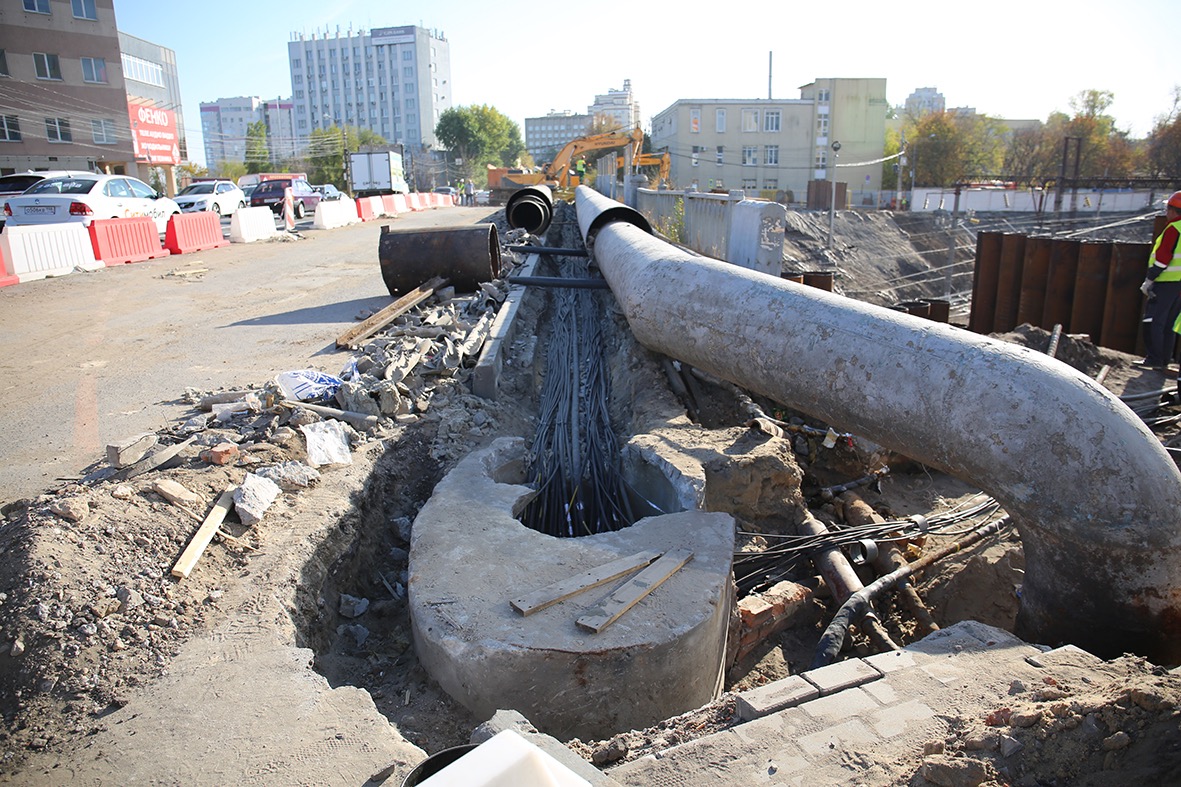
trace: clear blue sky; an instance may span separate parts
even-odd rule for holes
[[[286,46],[292,34],[415,24],[440,31],[450,42],[454,105],[490,104],[524,127],[524,118],[566,109],[583,113],[596,95],[630,82],[647,126],[650,117],[681,98],[767,98],[769,53],[773,53],[770,87],[774,98],[799,98],[798,87],[822,77],[885,77],[889,103],[899,105],[917,87],[937,87],[950,107],[967,106],[997,117],[1045,119],[1052,111],[1070,112],[1069,100],[1085,89],[1108,90],[1116,96],[1110,111],[1120,128],[1142,138],[1172,105],[1173,88],[1181,83],[1181,57],[1176,41],[1177,5],[1160,0],[1053,2],[1005,0],[973,4],[926,0],[886,3],[852,0],[822,5],[760,0],[737,3],[646,2],[632,5],[508,0],[437,0],[406,11],[408,4],[362,0],[209,0],[188,4],[141,0],[114,0],[120,30],[176,50],[190,157],[205,164],[199,117],[199,102],[234,96],[291,97]]]

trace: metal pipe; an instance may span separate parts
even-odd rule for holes
[[[580,277],[574,278],[556,277],[520,276],[506,278],[507,284],[517,284],[527,286],[534,286],[554,288],[599,289],[608,289],[609,287],[605,280],[598,278]]]
[[[506,220],[511,228],[522,228],[535,235],[543,234],[548,228],[553,218],[553,197],[550,189],[544,185],[527,186],[516,191],[508,199],[505,210]]]
[[[408,292],[435,276],[444,276],[461,292],[475,292],[480,283],[491,281],[501,276],[500,248],[495,224],[487,223],[468,227],[391,230],[385,224],[381,228],[378,252],[381,274],[390,294],[395,297]]]
[[[588,253],[586,249],[519,245],[512,245],[505,247],[511,251],[517,251],[529,254],[544,254],[558,256],[587,257]]]
[[[1088,377],[1043,353],[683,252],[628,222],[629,210],[587,188],[576,191],[577,214],[585,240],[638,340],[648,347],[875,442],[984,489],[1001,503],[1022,530],[1027,568],[1017,634],[1048,645],[1067,641],[1102,656],[1132,651],[1167,664],[1181,661],[1181,473],[1153,434],[1124,404]]]

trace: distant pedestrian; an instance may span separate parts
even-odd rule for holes
[[[469,206],[475,206],[475,190],[473,181],[470,178],[466,180],[464,187],[464,195],[463,204]]]
[[[1173,361],[1174,333],[1168,329],[1176,330],[1181,311],[1181,224],[1181,190],[1169,197],[1166,206],[1167,225],[1155,241],[1148,263],[1147,275],[1140,289],[1148,300],[1145,309],[1145,320],[1147,324],[1146,355],[1140,366],[1163,370]]]

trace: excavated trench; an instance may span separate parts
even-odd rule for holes
[[[793,534],[811,504],[820,520],[839,526],[839,512],[826,489],[866,476],[888,457],[856,440],[827,440],[826,427],[762,400],[756,403],[787,427],[776,436],[749,426],[751,406],[730,387],[638,346],[608,291],[589,292],[600,320],[604,360],[611,382],[609,417],[619,444],[619,470],[632,487],[669,514],[612,534],[562,540],[526,530],[518,519],[530,495],[525,474],[526,446],[532,441],[555,316],[549,292],[534,288],[526,300],[502,382],[503,395],[484,410],[496,429],[484,429],[465,455],[439,448],[458,439],[452,420],[470,414],[470,397],[450,391],[451,407],[405,427],[389,446],[336,532],[305,568],[299,606],[301,643],[316,653],[316,667],[332,684],[362,687],[403,735],[429,752],[466,742],[472,729],[502,706],[519,710],[542,730],[561,738],[601,739],[706,705],[731,686],[752,685],[806,668],[826,599],[806,560],[786,575],[807,590],[807,602],[792,626],[782,627],[736,659],[742,623],[736,609],[731,559],[738,529],[740,549],[764,549],[779,534]],[[660,553],[685,549],[693,559],[603,631],[594,634],[575,623],[625,579],[574,596],[526,618],[507,602],[620,557],[648,550]],[[955,484],[933,491],[930,474],[911,464],[887,483],[898,487],[899,516],[928,512],[946,495],[968,492]],[[1006,618],[1019,557],[1006,556],[1013,569],[994,574],[989,558],[979,557],[968,593],[998,596]],[[572,206],[560,205],[546,245],[580,246]],[[902,643],[916,631],[890,606],[884,615],[892,635]],[[949,581],[938,584],[950,604],[961,595]],[[542,274],[570,275],[569,259]],[[868,646],[858,631],[850,645],[863,652]]]

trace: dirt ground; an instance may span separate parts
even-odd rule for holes
[[[196,438],[171,466],[125,480],[102,476],[107,464],[97,458],[87,479],[5,507],[0,534],[0,775],[16,784],[28,773],[71,761],[108,716],[163,676],[181,645],[217,622],[224,598],[260,552],[301,489],[286,485],[273,511],[254,526],[232,513],[191,577],[177,582],[169,570],[213,502],[253,470],[309,458],[300,427],[322,419],[306,410],[268,406],[266,381],[258,381],[257,405],[219,421],[193,410],[205,425],[174,424],[158,435],[164,444]],[[405,601],[410,526],[438,480],[464,456],[501,435],[532,436],[548,316],[544,299],[528,299],[496,402],[471,395],[469,366],[415,373],[406,383],[407,411],[351,438],[353,450],[380,454],[364,494],[323,513],[338,525],[308,564],[292,611],[299,644],[315,651],[315,667],[331,684],[361,687],[405,738],[429,753],[464,743],[479,720],[441,691],[416,660]],[[893,765],[917,784],[987,783],[988,779],[941,781],[923,759],[941,755],[988,764],[1006,737],[1024,743],[1024,784],[1166,783],[1181,773],[1181,679],[1136,657],[1113,661],[1092,680],[1076,686],[1015,687],[1011,704],[984,718],[953,718],[956,735]],[[809,620],[776,636],[746,662],[733,665],[721,700],[647,730],[623,733],[607,741],[573,741],[573,749],[601,766],[655,751],[736,724],[733,693],[807,669],[832,600],[818,596]],[[1016,614],[1023,565],[1019,534],[1010,530],[946,561],[917,579],[916,586],[941,626],[969,618],[1011,630]],[[860,490],[882,516],[931,515],[957,506],[978,493],[968,485],[901,459],[877,486]],[[676,401],[666,388],[661,360],[633,342],[609,307],[611,367],[633,376],[630,392],[620,395],[612,416],[625,429],[647,422],[649,396]],[[834,478],[855,478],[857,452],[815,461],[814,448],[787,440],[781,451],[785,477],[795,478],[794,500],[807,501],[819,518],[839,524],[839,512],[815,493]],[[1075,337],[1064,337],[1057,356],[1092,377],[1108,366],[1104,384],[1118,395],[1163,387],[1163,375],[1133,367],[1134,357],[1099,349]],[[702,414],[691,439],[727,447],[744,429],[740,406],[726,388],[702,384]],[[880,612],[888,631],[902,644],[921,635],[909,614],[892,604]],[[869,229],[857,244],[869,258],[903,256],[897,225],[882,229],[882,246],[871,251]],[[802,257],[820,254],[822,234],[801,222],[792,241]],[[1026,326],[1000,338],[1045,350],[1049,335]],[[224,466],[200,457],[200,450],[229,442],[238,450]],[[191,502],[169,502],[157,482],[174,480],[195,495]],[[734,501],[731,511],[748,525],[768,501]],[[847,653],[868,654],[868,642],[858,636]],[[1166,445],[1177,441],[1174,424],[1159,428]],[[368,602],[363,614],[352,615],[350,597]],[[783,411],[781,417],[820,427],[799,414]],[[564,226],[563,244],[575,241],[573,223]],[[858,221],[869,226],[885,221],[880,213]],[[847,277],[856,278],[859,264],[846,261]],[[314,484],[332,484],[331,468]],[[194,404],[208,391],[189,391]]]

